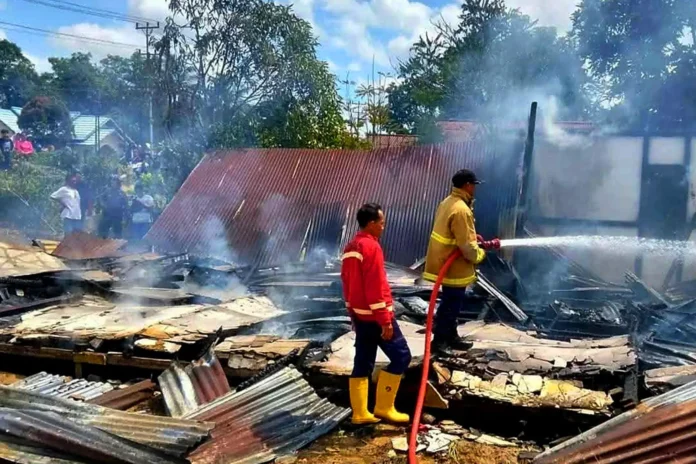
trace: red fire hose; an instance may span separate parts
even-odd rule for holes
[[[429,304],[426,326],[425,343],[422,374],[410,437],[409,444],[408,464],[417,464],[416,450],[417,448],[417,438],[420,426],[420,422],[428,379],[431,350],[431,338],[434,312],[440,288],[443,280],[453,262],[462,255],[461,251],[457,248],[448,258],[441,270],[433,287]],[[497,237],[486,242],[481,236],[477,236],[479,246],[485,250],[496,250],[501,248],[501,242]]]
[[[424,355],[422,373],[420,385],[409,442],[408,464],[417,464],[416,452],[417,446],[417,438],[420,426],[420,422],[428,379],[431,350],[431,338],[433,323],[433,316],[440,288],[443,280],[449,268],[456,259],[461,256],[461,251],[457,248],[449,257],[443,266],[433,287],[429,304],[426,326]]]

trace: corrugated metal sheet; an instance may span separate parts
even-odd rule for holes
[[[4,433],[37,445],[41,447],[63,452],[69,455],[95,462],[103,462],[133,464],[151,463],[174,464],[185,464],[187,460],[176,457],[105,432],[94,427],[77,422],[56,413],[44,411],[0,408],[0,430]]]
[[[169,413],[173,417],[180,417],[192,412],[211,401],[226,394],[231,390],[222,366],[217,357],[211,349],[200,359],[184,367],[175,361],[171,367],[162,373],[159,378],[160,387]]]
[[[110,239],[105,239],[83,232],[73,232],[64,238],[53,252],[53,255],[61,258],[74,260],[97,259],[111,257],[118,257],[124,254],[118,251],[128,242],[126,240]]]
[[[0,121],[6,125],[11,131],[18,134],[21,130],[18,125],[18,117],[16,113],[8,109],[0,109]]]
[[[52,375],[45,372],[41,372],[14,383],[9,387],[34,392],[54,397],[86,401],[96,398],[114,389],[112,385],[108,383],[96,382],[91,382],[84,379],[72,379],[66,376]]]
[[[153,397],[156,385],[150,380],[144,380],[135,384],[120,389],[116,389],[87,401],[90,403],[114,409],[125,410],[141,402],[149,399]]]
[[[181,456],[207,436],[212,428],[213,424],[182,420],[171,418],[129,413],[110,409],[91,404],[52,397],[32,392],[4,387],[0,387],[0,407],[25,411],[39,411],[57,414],[77,424],[95,427],[106,432],[161,450],[173,455]]]
[[[82,141],[76,143],[76,145],[89,146],[94,146],[96,143],[96,132],[94,132],[87,137],[87,138]],[[99,134],[99,141],[101,142],[109,136],[115,133],[118,134],[118,132],[114,129],[101,128]]]
[[[537,464],[570,464],[587,463],[597,464],[620,463],[684,463],[696,461],[696,439],[693,434],[696,423],[696,382],[692,382],[670,392],[646,400],[637,407],[602,424],[541,454],[533,462]]]
[[[290,368],[284,369],[243,391],[227,394],[185,417],[189,419],[212,421],[216,424],[210,439],[188,456],[193,464],[235,463],[262,464],[295,451],[329,432],[350,415],[350,410],[336,406],[318,396],[297,370]]]
[[[354,215],[364,202],[378,202],[386,209],[387,228],[382,241],[388,261],[409,266],[425,254],[435,209],[449,191],[452,174],[462,168],[474,169],[487,183],[480,187],[476,208],[477,227],[484,236],[495,236],[513,215],[518,191],[518,171],[523,148],[511,140],[494,143],[474,142],[365,151],[331,150],[252,149],[209,154],[195,169],[146,237],[159,248],[205,255],[219,254],[220,248],[228,249],[241,261],[249,264],[270,265],[298,260],[303,255],[324,252],[334,255],[353,235],[357,227]]]
[[[63,453],[59,452],[39,446],[25,440],[20,439],[4,434],[0,434],[0,462],[4,463],[25,464],[86,464],[83,459],[77,460]]]
[[[97,122],[97,117],[94,115],[80,115],[73,119],[73,132],[75,141],[85,141],[96,132]],[[104,131],[108,129],[105,127],[112,123],[112,119],[108,117],[102,116],[99,119],[99,123],[100,131]]]

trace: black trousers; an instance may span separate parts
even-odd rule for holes
[[[404,375],[411,361],[411,352],[396,320],[392,322],[394,331],[392,339],[387,341],[382,338],[382,327],[375,322],[366,322],[354,319],[354,325],[356,334],[354,366],[351,377],[356,378],[371,377],[375,365],[378,348],[382,349],[391,362],[385,371],[395,375]]]
[[[123,221],[121,216],[116,216],[104,214],[102,217],[99,224],[98,231],[99,235],[103,238],[109,238],[110,231],[113,231],[113,238],[119,239],[122,237],[123,227]]]
[[[466,303],[466,287],[452,287],[442,286],[441,302],[435,314],[434,329],[434,340],[440,342],[440,341],[449,342],[454,341],[458,336],[457,330],[458,324],[457,320]]]

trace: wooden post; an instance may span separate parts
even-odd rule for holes
[[[520,191],[517,203],[515,237],[522,237],[529,211],[531,195],[530,194],[530,181],[531,177],[536,125],[538,102],[532,102],[531,107],[527,131],[527,136],[525,145],[522,169]]]

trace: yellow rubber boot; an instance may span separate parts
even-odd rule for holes
[[[395,408],[395,401],[401,380],[401,376],[388,373],[389,372],[381,371],[379,377],[377,388],[376,404],[375,409],[375,416],[396,424],[407,424],[411,421],[409,415],[398,412]]]
[[[380,422],[381,421],[368,411],[369,378],[350,378],[349,383],[349,387],[351,407],[353,412],[352,417],[352,423],[356,425],[373,424]]]

